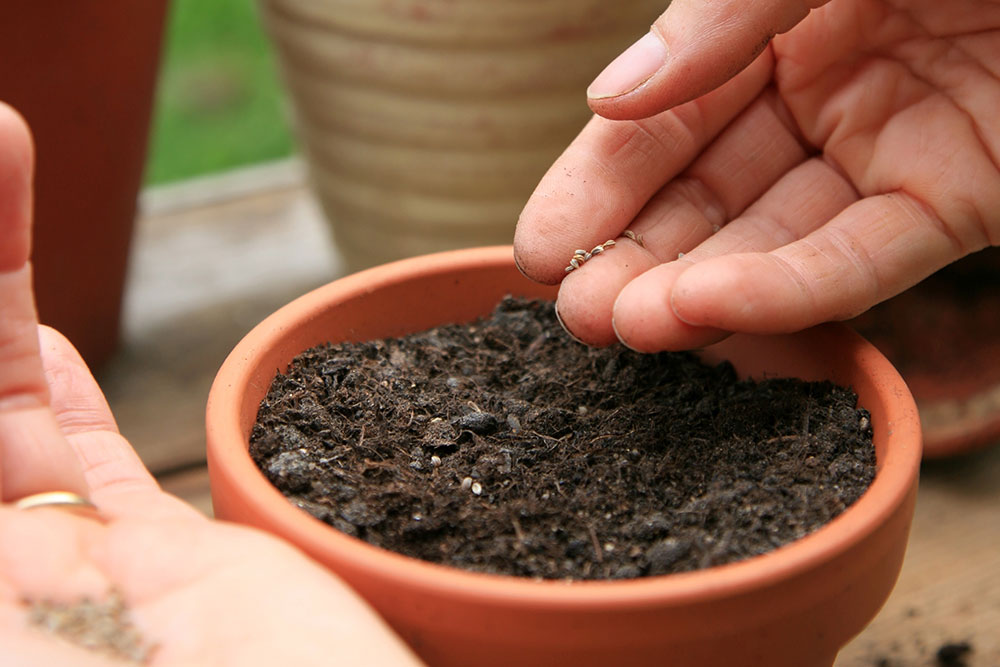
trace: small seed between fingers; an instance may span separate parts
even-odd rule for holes
[[[580,249],[576,249],[570,261],[569,265],[565,267],[564,271],[568,273],[580,267],[584,263],[589,260],[594,256],[602,253],[607,249],[614,246],[616,244],[613,239],[609,239],[605,243],[596,245],[590,252]],[[627,235],[632,232],[626,232]],[[639,241],[641,244],[641,236]]]

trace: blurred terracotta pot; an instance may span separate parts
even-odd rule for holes
[[[915,286],[852,320],[850,324],[887,356],[900,372],[915,398],[922,421],[925,458],[940,458],[963,454],[1000,443],[1000,275],[1000,248],[988,248],[949,265]]]
[[[766,555],[707,570],[628,581],[564,583],[477,574],[423,562],[376,548],[336,530],[290,504],[266,479],[248,455],[248,437],[261,402],[277,370],[285,368],[296,354],[319,343],[400,335],[488,314],[505,293],[552,298],[555,289],[531,283],[516,271],[509,246],[442,253],[393,263],[341,279],[299,298],[262,322],[234,349],[219,373],[210,394],[207,413],[208,459],[215,512],[221,518],[256,526],[287,539],[346,580],[385,617],[394,629],[431,665],[653,665],[806,667],[831,665],[839,649],[874,617],[893,587],[902,562],[915,499],[920,453],[920,428],[915,406],[899,375],[876,349],[842,325],[827,325],[789,336],[735,336],[703,352],[709,361],[730,359],[741,374],[826,379],[853,387],[872,418],[878,464],[876,480],[854,506],[815,533]]]
[[[59,329],[70,338],[92,366],[100,365],[114,350],[118,340],[122,295],[138,194],[141,184],[160,48],[166,0],[37,0],[0,3],[0,97],[26,117],[36,144],[36,156],[33,263],[36,297],[41,321]]]
[[[666,0],[545,0],[506,2],[475,0],[400,0],[388,3],[363,0],[258,0],[263,21],[273,43],[294,110],[299,143],[307,160],[312,182],[346,265],[352,271],[400,258],[442,250],[510,242],[519,212],[542,175],[590,117],[584,89],[611,59],[644,33],[666,6]]]

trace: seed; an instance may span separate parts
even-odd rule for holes
[[[468,490],[473,486],[473,481],[471,477],[465,477],[461,483],[461,490]]]
[[[575,267],[571,265],[565,268],[565,272],[567,273],[572,271]]]
[[[574,255],[578,255],[582,256],[586,254],[586,251],[582,249],[577,249],[574,251]]]
[[[623,233],[624,236],[634,241],[642,247],[644,247],[643,235],[637,235],[634,231],[630,230],[625,230]]]
[[[580,262],[578,258],[574,257],[574,258],[570,260],[570,265],[574,268],[579,268],[580,266]]]
[[[435,455],[433,455],[430,460],[431,464],[436,467],[440,465],[441,464],[441,460],[439,456]]]
[[[616,245],[616,243],[614,239],[608,239],[603,245],[605,248],[610,247],[612,247]]]
[[[679,252],[677,258],[677,259],[681,259],[684,257],[685,253],[681,252]]]
[[[471,484],[471,489],[472,493],[478,496],[482,494],[482,487],[479,482],[475,482]]]
[[[591,251],[591,255],[601,254],[604,250],[603,246],[599,245],[596,245]]]

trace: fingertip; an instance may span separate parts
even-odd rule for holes
[[[100,387],[86,363],[71,342],[60,332],[48,326],[39,325],[39,336],[42,364],[49,388],[51,406],[63,433],[70,434],[88,431],[103,431],[118,432],[117,424]]]
[[[745,253],[722,256],[700,262],[679,277],[674,287],[672,307],[678,318],[692,325],[717,327],[732,331],[760,334],[785,333],[802,329],[829,318],[821,316],[826,304],[817,302],[816,297],[793,267],[784,263],[769,253]],[[827,289],[834,294],[841,292],[836,276],[827,276]]]
[[[585,345],[586,344],[575,335],[567,326],[559,311],[559,306],[557,302],[553,306],[556,319],[566,335],[576,343]]]
[[[668,64],[668,52],[664,39],[654,27],[612,61],[594,80],[587,89],[588,104],[595,113],[611,120],[636,119],[652,115],[664,109],[658,104],[652,104],[644,90]]]
[[[657,259],[639,244],[630,242],[621,242],[585,260],[581,267],[568,273],[560,285],[557,302],[559,314],[565,326],[575,338],[591,346],[603,347],[615,344],[619,341],[612,324],[612,313],[616,299],[623,288],[637,276],[657,265]]]
[[[745,274],[734,260],[735,255],[726,257],[709,259],[694,265],[677,278],[671,294],[671,310],[679,320],[690,326],[721,326],[724,322],[731,324],[734,316],[741,320],[753,306],[745,287]]]
[[[556,270],[553,263],[547,253],[541,251],[537,242],[528,232],[522,231],[520,224],[515,232],[513,243],[513,257],[515,265],[519,272],[528,279],[542,284],[551,285],[557,284],[566,276],[563,268]]]
[[[568,277],[561,285],[556,304],[557,317],[564,330],[577,342],[595,347],[604,347],[615,344],[618,340],[611,326],[611,310],[617,289],[606,289],[596,280],[594,275],[586,275],[582,270],[579,274]]]
[[[15,150],[20,159],[31,158],[33,146],[29,126],[23,115],[13,107],[0,100],[0,136],[4,141],[5,152],[10,151],[13,155]]]
[[[646,353],[695,349],[718,341],[726,337],[728,332],[708,327],[694,326],[678,318],[672,307],[672,294],[674,282],[689,266],[672,262],[647,272],[627,285],[618,296],[613,306],[612,327],[621,343],[633,350]]]
[[[0,102],[0,271],[18,270],[27,260],[30,252],[31,186],[34,165],[33,146],[29,129],[23,117],[10,106]]]

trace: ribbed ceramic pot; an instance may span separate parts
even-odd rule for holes
[[[757,377],[792,376],[810,380],[826,379],[852,387],[871,416],[878,469],[874,483],[860,499],[830,523],[802,539],[761,556],[705,570],[624,581],[558,582],[479,574],[419,561],[372,546],[338,531],[296,507],[272,486],[248,455],[249,437],[261,401],[278,369],[285,369],[298,352],[327,341],[362,340],[405,334],[488,314],[504,294],[553,298],[554,288],[531,283],[515,269],[510,246],[449,252],[405,260],[352,275],[311,292],[277,311],[249,334],[228,357],[211,390],[207,413],[208,464],[216,516],[262,528],[296,545],[352,585],[429,664],[458,667],[665,665],[692,667],[830,667],[839,649],[872,619],[890,593],[901,566],[914,505],[921,452],[919,418],[912,398],[897,372],[875,348],[842,324],[827,325],[789,336],[734,336],[702,352],[707,361],[731,360],[740,374]]]
[[[591,116],[584,94],[587,85],[615,55],[644,33],[666,5],[665,0],[519,0],[500,2],[484,0],[259,0],[262,18],[278,54],[282,74],[294,106],[298,138],[310,168],[311,179],[348,269],[355,270],[403,257],[454,248],[510,242],[519,212],[541,176]]]

